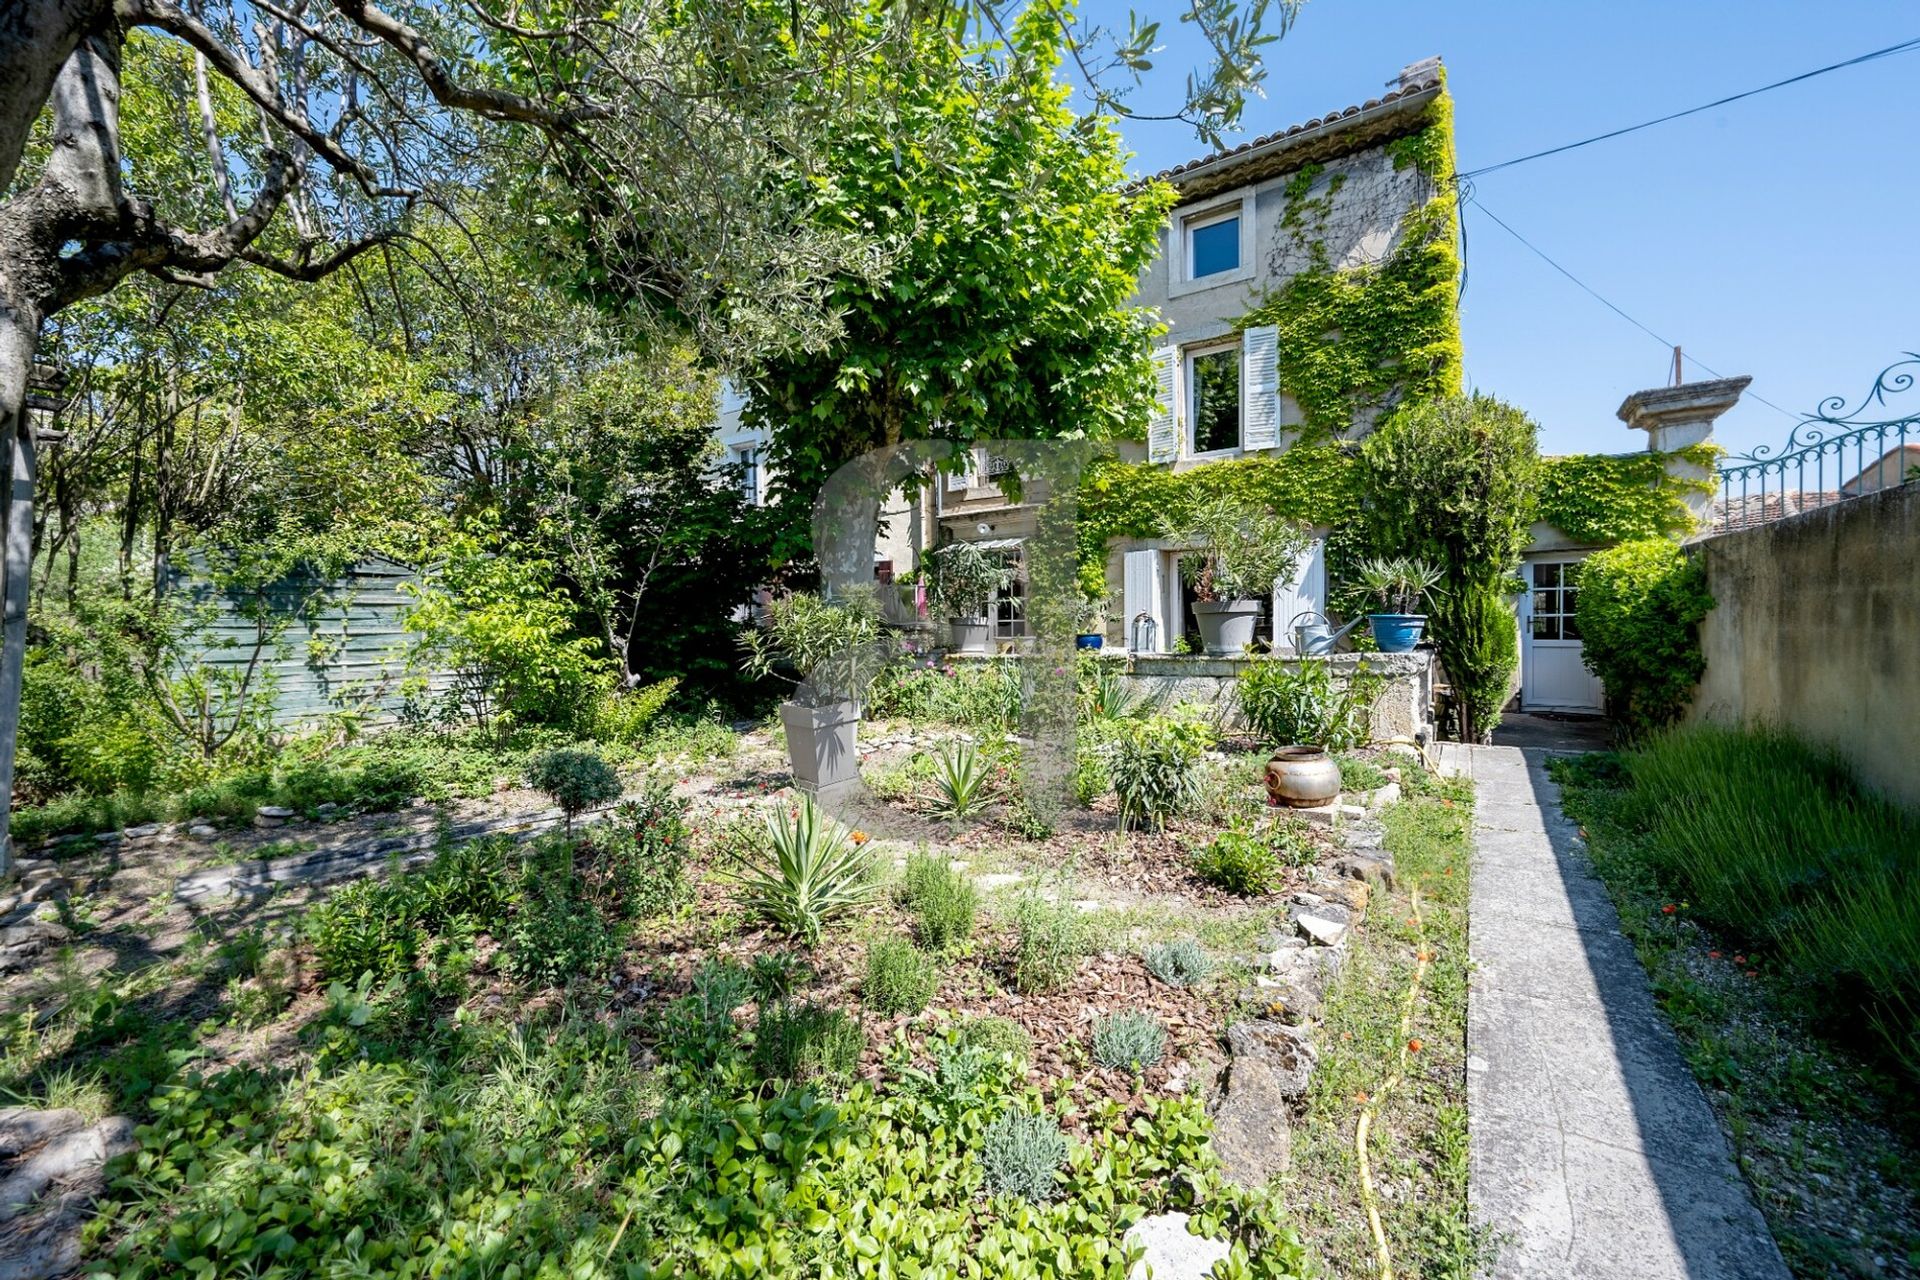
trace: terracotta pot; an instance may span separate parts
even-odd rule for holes
[[[1341,789],[1341,775],[1338,765],[1324,749],[1318,746],[1297,744],[1278,748],[1265,767],[1266,784],[1271,804],[1297,808],[1317,807],[1336,801]]]

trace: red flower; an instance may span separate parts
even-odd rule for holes
[[[1737,966],[1744,966],[1746,963],[1746,957],[1737,953],[1733,958],[1733,963]]]
[[[1748,969],[1746,972],[1746,976],[1750,978],[1758,978],[1758,971],[1755,969]]]
[[[1708,954],[1711,959],[1719,960],[1722,956],[1722,952],[1718,950],[1710,950]]]
[[[1419,1038],[1409,1039],[1407,1047],[1409,1051],[1417,1053],[1422,1049],[1422,1043]]]
[[[1668,903],[1661,908],[1662,914],[1671,915],[1675,913],[1677,909],[1674,904]]]

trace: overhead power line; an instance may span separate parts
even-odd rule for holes
[[[1497,215],[1475,196],[1468,194],[1465,200],[1557,272],[1608,309],[1668,350],[1673,350],[1676,345],[1627,312],[1579,278]],[[1727,377],[1683,350],[1680,357],[1713,378]],[[1799,421],[1797,417],[1749,389],[1747,395],[1793,421]]]
[[[1455,174],[1455,180],[1475,178],[1536,160],[1570,151],[1710,110],[1837,71],[1920,48],[1920,36],[1899,43],[1706,103],[1583,139],[1494,164]]]

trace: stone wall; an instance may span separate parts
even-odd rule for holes
[[[1700,629],[1708,667],[1689,711],[1692,722],[1775,724],[1844,753],[1867,783],[1906,803],[1920,803],[1920,568],[1920,484],[1908,484],[1788,519],[1702,541],[1693,548],[1704,564],[1716,605]]]
[[[1387,684],[1373,712],[1373,728],[1376,739],[1413,738],[1424,741],[1434,740],[1433,703],[1436,663],[1429,651],[1405,654],[1345,653],[1323,658],[1273,659],[1294,667],[1301,662],[1326,662],[1336,680],[1344,683],[1363,662],[1368,670],[1386,678]],[[1232,701],[1235,679],[1248,662],[1264,659],[1149,654],[1131,655],[1115,650],[1104,650],[1099,660],[1125,666],[1128,683],[1168,706],[1183,702],[1235,711]],[[1013,657],[971,657],[949,654],[949,662],[1021,660]]]

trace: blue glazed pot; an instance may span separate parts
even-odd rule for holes
[[[1104,635],[1095,633],[1078,634],[1075,639],[1075,648],[1079,650],[1097,651],[1103,649]]]
[[[1379,651],[1387,653],[1403,653],[1412,651],[1422,638],[1426,621],[1425,615],[1373,614],[1367,616]]]

